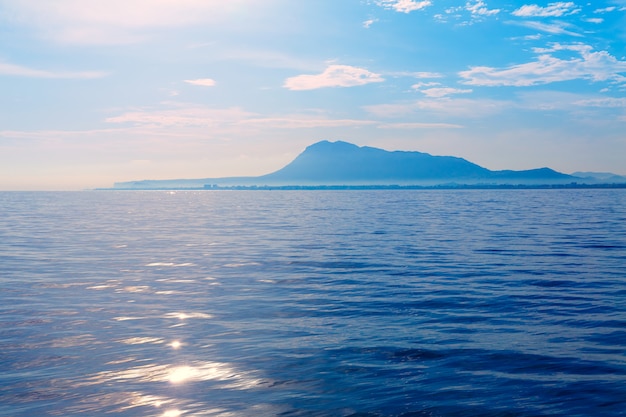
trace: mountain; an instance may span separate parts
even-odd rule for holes
[[[581,178],[557,172],[548,168],[519,171],[506,170],[500,171],[492,171],[461,158],[449,156],[436,156],[414,151],[391,151],[365,146],[361,147],[342,141],[331,142],[322,141],[309,146],[289,164],[275,172],[257,177],[239,177],[169,180],[148,180],[116,183],[114,187],[120,189],[190,188],[208,186],[240,186],[323,185],[427,185],[450,184],[526,184],[530,185],[545,184],[565,184],[581,180]]]
[[[370,147],[361,147],[345,142],[334,142],[322,141],[308,147],[293,162],[275,172],[259,178],[271,182],[287,182],[301,184],[351,184],[355,183],[366,184],[389,184],[419,181],[436,181],[458,178],[476,179],[485,177],[489,171],[477,165],[460,158],[445,156],[432,156],[425,153],[396,151],[392,152]]]
[[[605,183],[626,183],[626,176],[623,176],[612,173],[604,172],[575,172],[570,175],[581,178],[585,180],[592,180]]]

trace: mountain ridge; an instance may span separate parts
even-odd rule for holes
[[[459,157],[451,156],[436,156],[416,151],[390,151],[367,146],[360,146],[347,142],[322,140],[306,147],[294,160],[282,168],[268,174],[252,177],[235,177],[165,180],[150,180],[119,182],[114,184],[115,189],[199,188],[207,187],[240,186],[289,186],[300,185],[305,186],[370,185],[374,186],[397,185],[423,185],[427,186],[449,184],[472,185],[482,184],[489,185],[522,185],[565,184],[579,182],[598,183],[597,178],[583,178],[558,172],[546,167],[521,171],[509,170],[493,171]]]

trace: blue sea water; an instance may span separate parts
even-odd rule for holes
[[[348,191],[122,191],[0,193],[0,416],[195,416],[626,416],[626,190],[356,190]]]

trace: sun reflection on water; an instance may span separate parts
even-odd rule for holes
[[[166,318],[177,318],[181,320],[183,320],[191,318],[198,318],[209,319],[213,317],[212,315],[204,313],[196,312],[189,313],[181,312],[170,312],[172,313],[167,313],[163,316]]]
[[[79,404],[73,405],[63,409],[63,414],[59,413],[52,413],[55,415],[102,415],[104,409],[107,414],[115,414],[126,413],[132,409],[134,414],[140,409],[144,409],[147,407],[158,409],[162,407],[168,407],[169,410],[173,410],[175,399],[154,395],[150,395],[134,391],[123,391],[115,393],[102,393],[91,395],[87,395],[82,398]]]
[[[194,392],[198,389],[239,390],[257,389],[268,384],[267,380],[260,378],[258,371],[241,369],[228,362],[193,360],[185,339],[189,334],[168,330],[163,333],[153,332],[134,332],[143,326],[154,330],[152,322],[157,323],[161,332],[179,326],[191,325],[196,320],[213,320],[214,316],[204,312],[184,310],[160,310],[156,309],[131,310],[109,318],[120,326],[129,328],[113,341],[133,353],[109,356],[102,362],[103,366],[68,382],[73,389],[86,389],[93,393],[83,397],[78,405],[68,407],[64,410],[70,414],[112,413],[139,412],[156,417],[170,417],[195,416],[201,406],[201,415],[230,416],[228,410],[190,401],[185,397],[190,392]],[[96,335],[84,334],[56,340],[52,346],[64,348],[99,344]],[[115,289],[119,292],[132,293],[149,293],[153,289],[148,286],[107,285],[90,287],[91,290]],[[202,344],[201,349],[212,345]],[[107,392],[114,389],[120,392]]]
[[[168,378],[170,383],[177,384],[182,383],[186,381],[194,378],[198,376],[198,371],[194,368],[187,366],[181,366],[171,370]]]
[[[247,371],[239,371],[227,363],[208,361],[196,361],[183,365],[150,364],[136,366],[127,369],[111,371],[103,371],[88,377],[82,385],[94,385],[116,383],[122,384],[139,383],[165,382],[178,385],[184,383],[208,381],[221,382],[224,388],[239,389],[250,389],[261,385],[264,381],[255,376],[253,372]]]
[[[198,312],[172,312],[164,314],[162,317],[168,319],[178,319],[182,321],[189,319],[212,319],[214,316],[210,314]],[[118,321],[141,320],[154,318],[155,317],[143,316],[117,316],[112,319]]]

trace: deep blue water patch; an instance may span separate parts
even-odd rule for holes
[[[0,193],[0,415],[13,417],[48,416],[268,416],[439,417],[462,416],[524,417],[547,416],[626,416],[626,190],[571,190],[430,190],[268,191]]]

